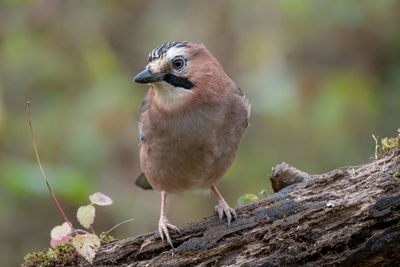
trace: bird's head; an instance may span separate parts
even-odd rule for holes
[[[223,96],[224,88],[233,83],[223,70],[219,63],[203,45],[195,44],[188,42],[170,42],[161,45],[150,52],[148,59],[148,63],[145,69],[134,77],[134,81],[140,83],[150,84],[153,90],[154,98],[158,105],[166,110],[172,110],[180,106],[197,100],[203,98],[215,99]]]

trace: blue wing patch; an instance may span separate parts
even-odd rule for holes
[[[141,127],[139,127],[139,137],[141,144],[143,141],[143,132]]]
[[[233,89],[234,93],[240,96],[244,96],[244,95],[241,89],[237,86],[236,85]]]

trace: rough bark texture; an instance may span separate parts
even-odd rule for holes
[[[182,228],[182,235],[172,235],[175,247],[174,254],[168,244],[161,241],[158,232],[132,237],[102,245],[94,261],[94,265],[159,266],[289,266],[297,265],[308,266],[334,265],[339,266],[394,266],[400,264],[400,151],[393,151],[388,155],[374,162],[356,168],[338,169],[322,175],[309,175],[283,163],[276,167],[271,177],[275,190],[281,191],[258,202],[236,209],[238,217],[229,228],[215,216],[207,218]],[[88,265],[82,258],[77,257],[77,263],[83,266]]]

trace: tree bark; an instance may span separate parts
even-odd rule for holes
[[[172,238],[175,246],[173,252],[167,242],[162,242],[157,232],[127,238],[102,245],[94,261],[94,265],[159,266],[329,266],[394,266],[400,264],[400,152],[396,150],[391,152],[380,159],[359,167],[339,169],[320,175],[308,175],[285,163],[276,166],[271,177],[273,188],[278,192],[258,202],[236,209],[238,217],[229,227],[215,216],[201,220],[182,229],[182,235],[172,234]],[[83,258],[77,256],[76,263],[83,266],[90,266]]]

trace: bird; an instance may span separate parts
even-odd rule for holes
[[[232,163],[237,153],[238,148],[248,124],[250,113],[250,104],[242,91],[225,72],[218,61],[203,44],[197,44],[185,41],[176,41],[162,44],[150,52],[146,67],[132,79],[136,82],[150,85],[140,110],[139,132],[140,142],[140,166],[143,173],[135,183],[145,188],[152,188],[161,193],[161,209],[158,229],[162,242],[166,240],[173,249],[173,243],[170,237],[169,230],[182,234],[178,227],[170,223],[166,216],[166,200],[168,194],[178,194],[185,191],[210,189],[216,196],[218,203],[214,208],[221,221],[225,216],[229,227],[232,220],[237,218],[236,212],[227,203],[217,189],[215,184],[225,173]]]

